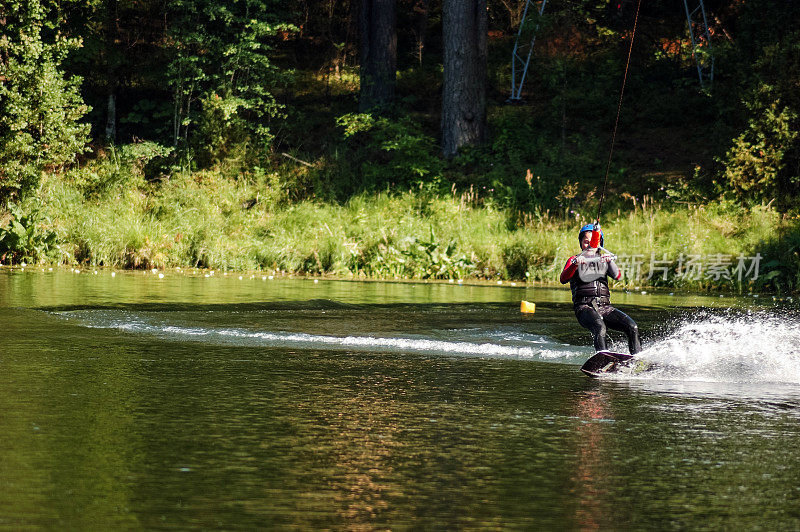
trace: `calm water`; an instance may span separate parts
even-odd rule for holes
[[[0,527],[12,529],[161,529],[165,528],[426,529],[535,528],[558,529],[696,528],[799,529],[800,523],[800,323],[796,310],[759,299],[710,298],[616,293],[613,301],[638,320],[647,348],[643,356],[661,364],[659,372],[598,381],[585,378],[577,368],[591,353],[589,335],[576,325],[565,290],[506,287],[281,280],[167,273],[163,279],[149,273],[10,272],[0,269],[0,369]],[[519,314],[521,299],[537,302],[536,315]]]

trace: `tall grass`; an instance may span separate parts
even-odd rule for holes
[[[588,220],[562,218],[547,214],[534,216],[511,212],[458,194],[438,196],[419,191],[359,195],[342,204],[308,201],[293,203],[286,201],[276,176],[261,171],[248,179],[230,179],[211,171],[175,174],[156,184],[142,180],[120,183],[108,190],[88,193],[84,182],[74,176],[46,176],[36,201],[46,215],[60,243],[58,262],[124,268],[194,267],[322,275],[396,279],[415,278],[517,280],[555,282],[566,259],[578,251],[577,229]],[[768,208],[734,209],[719,204],[669,207],[641,200],[631,211],[610,213],[604,221],[605,246],[619,255],[642,256],[644,276],[651,256],[674,261],[690,256],[751,256],[775,243],[775,231],[784,223],[778,213]],[[702,278],[692,280],[675,276],[667,281],[627,277],[627,285],[666,284],[701,288],[738,286],[735,280]]]

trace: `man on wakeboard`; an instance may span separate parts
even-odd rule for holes
[[[622,276],[622,272],[615,262],[612,254],[599,254],[603,244],[603,234],[599,225],[589,224],[580,229],[578,237],[582,253],[571,257],[567,262],[560,276],[561,284],[570,283],[575,314],[580,325],[592,332],[595,351],[607,351],[606,327],[622,332],[627,336],[630,354],[635,354],[641,351],[641,347],[637,324],[626,314],[610,305],[610,291],[608,285],[608,276],[618,281]],[[591,239],[593,231],[599,231],[599,247],[592,248]]]

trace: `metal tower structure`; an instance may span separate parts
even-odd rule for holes
[[[538,30],[538,24],[530,34],[530,40],[529,44],[527,36],[523,37],[523,32],[529,9],[532,0],[526,0],[526,3],[521,21],[520,26],[515,42],[512,54],[512,80],[511,95],[508,101],[510,102],[517,103],[521,101],[520,97],[523,85],[528,69]],[[547,0],[541,0],[541,5],[539,9],[539,15],[543,14]]]
[[[714,71],[714,59],[711,41],[711,36],[708,25],[706,13],[703,0],[684,0],[687,20],[692,46],[692,54],[695,61],[699,79],[701,86],[705,87],[707,81],[710,85],[713,81]]]
[[[692,47],[692,55],[695,61],[701,87],[712,83],[714,74],[714,59],[708,22],[703,0],[683,0]],[[525,25],[532,0],[526,0],[522,18],[512,53],[512,69],[511,92],[508,102],[515,103],[521,102],[521,95],[524,82],[527,75],[538,29],[538,24],[529,35],[524,35]],[[547,0],[542,0],[538,11],[539,15],[543,15]]]

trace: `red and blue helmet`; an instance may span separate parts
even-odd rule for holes
[[[595,226],[594,224],[587,224],[580,229],[578,237],[579,244],[581,240],[584,233],[593,231]],[[601,228],[600,233],[600,246],[603,246],[604,239],[604,235]]]

